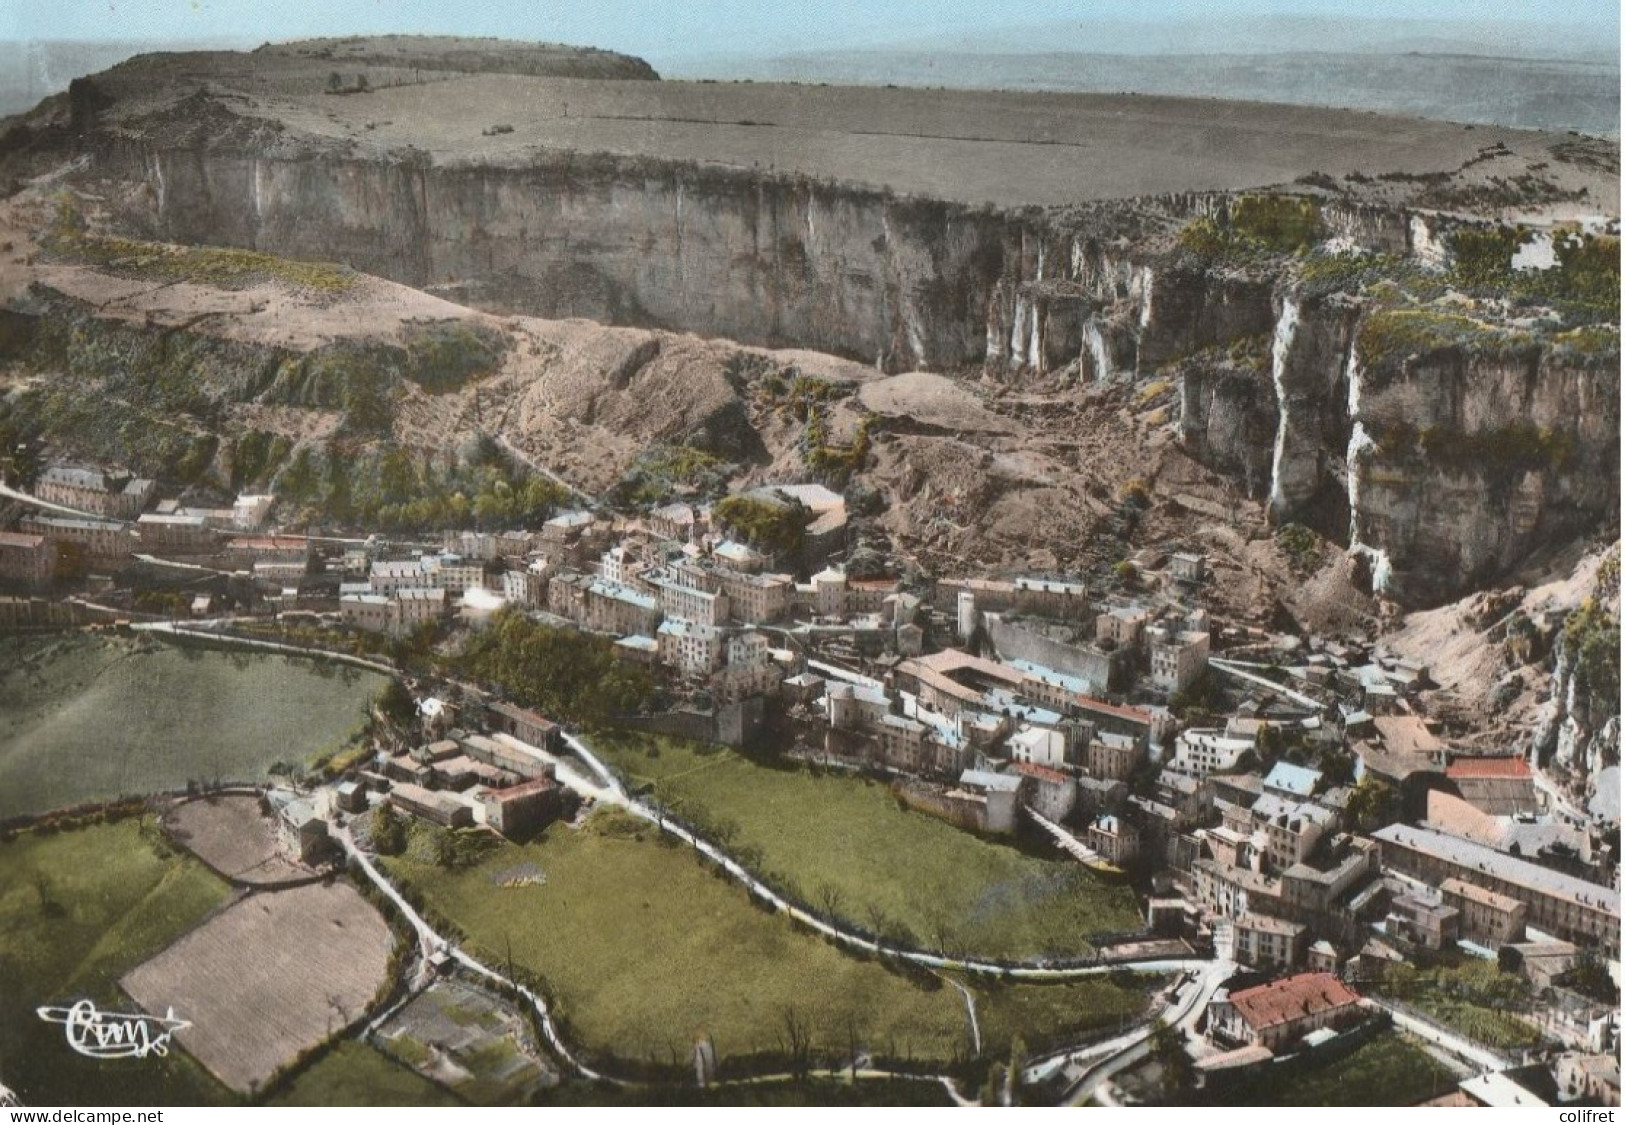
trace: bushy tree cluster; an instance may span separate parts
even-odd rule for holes
[[[547,715],[584,724],[601,723],[618,714],[634,713],[646,707],[654,698],[654,684],[647,671],[618,659],[608,638],[543,625],[514,610],[498,612],[488,628],[473,637],[460,660],[466,674],[491,684],[521,705],[536,708]]]

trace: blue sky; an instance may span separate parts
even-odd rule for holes
[[[1183,13],[1236,18],[1276,14],[1367,19],[1443,19],[1469,22],[1546,20],[1600,28],[1618,42],[1618,0],[1457,0],[1225,0],[1186,4],[1171,0],[705,0],[667,0],[662,4],[629,0],[474,0],[456,5],[442,0],[0,0],[0,39],[280,39],[314,35],[393,32],[454,33],[589,44],[652,57],[860,46],[954,36],[986,29],[1096,20],[1178,20]]]

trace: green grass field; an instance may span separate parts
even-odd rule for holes
[[[1455,1030],[1473,1041],[1498,1050],[1514,1050],[1538,1045],[1542,1036],[1537,1028],[1513,1014],[1469,1000],[1437,995],[1421,994],[1410,998],[1410,1003],[1442,1024]]]
[[[1221,1105],[1296,1106],[1400,1107],[1413,1105],[1452,1090],[1457,1082],[1446,1068],[1426,1053],[1412,1038],[1390,1030],[1357,1047],[1350,1055],[1304,1071],[1296,1072],[1288,1079],[1277,1076],[1256,1078],[1245,1084],[1223,1089]]]
[[[104,1010],[131,1011],[133,1006],[118,990],[117,979],[187,931],[228,898],[228,886],[195,860],[171,851],[133,820],[50,835],[26,833],[0,847],[0,1058],[4,1063],[3,1079],[28,1105],[97,1105],[210,1104],[231,1102],[232,1095],[183,1052],[137,1060],[92,1060],[75,1054],[67,1047],[62,1026],[42,1022],[34,1012],[39,1005],[64,1005],[88,997]]]
[[[809,769],[764,767],[724,748],[632,734],[592,737],[591,746],[636,784],[653,784],[653,794],[702,824],[732,826],[730,849],[755,849],[770,880],[819,908],[833,901],[839,914],[872,930],[915,939],[913,944],[990,956],[1030,957],[1079,953],[1087,946],[1087,934],[1135,929],[1141,922],[1131,890],[1106,882],[1070,860],[1040,858],[960,830],[936,818],[899,807],[884,785],[845,774],[814,775]]]
[[[962,995],[947,984],[920,981],[846,954],[751,904],[745,889],[702,868],[693,851],[656,838],[651,826],[601,812],[582,831],[555,824],[538,842],[504,846],[466,870],[445,870],[410,856],[388,862],[392,874],[422,895],[436,915],[455,920],[490,964],[512,965],[539,979],[575,1041],[594,1053],[611,1052],[641,1062],[688,1065],[690,1048],[698,1036],[710,1036],[720,1058],[780,1051],[787,1045],[790,1019],[808,1030],[814,1053],[844,1058],[852,1037],[876,1055],[947,1061],[970,1053],[969,1023]],[[1087,996],[1098,1010],[1072,1004],[1032,1005],[1041,1035],[1116,1021],[1124,1005],[1144,1005],[1139,988]],[[499,887],[506,874],[520,869],[546,878],[541,885]],[[991,1053],[1008,1049],[986,1033],[983,1047]]]
[[[1107,975],[1064,984],[1024,985],[971,984],[977,997],[978,1021],[985,1044],[1000,1046],[998,1057],[1008,1057],[1007,1044],[1019,1034],[1031,1054],[1061,1044],[1069,1032],[1084,1026],[1116,1031],[1147,1017],[1147,992],[1161,983],[1162,978],[1124,973],[1117,981]],[[1078,1022],[1084,1012],[1088,1017],[1086,1025]]]
[[[260,780],[277,761],[303,764],[344,744],[364,724],[366,705],[386,681],[376,674],[296,659],[166,646],[152,640],[75,636],[51,638],[0,638],[0,818],[44,811],[79,802],[181,788],[190,780]]]
[[[1377,989],[1402,1000],[1476,1042],[1500,1051],[1536,1046],[1542,1038],[1537,1028],[1515,1015],[1513,1010],[1529,1000],[1530,986],[1520,975],[1503,971],[1496,962],[1469,957],[1457,963],[1436,965],[1422,970],[1407,964],[1390,965]]]
[[[266,1105],[287,1107],[308,1106],[453,1106],[461,1103],[441,1087],[421,1076],[406,1066],[388,1058],[370,1046],[356,1041],[345,1041],[296,1077],[289,1088],[268,1100]]]

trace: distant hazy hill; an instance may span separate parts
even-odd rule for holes
[[[982,32],[901,36],[871,46],[885,50],[989,54],[1073,53],[1139,55],[1247,55],[1309,53],[1401,54],[1411,52],[1536,59],[1559,59],[1618,63],[1619,21],[1565,22],[1561,20],[1451,19],[1368,19],[1336,17],[1231,14],[1170,19],[1125,18],[1058,21],[990,28]]]
[[[887,50],[811,52],[765,58],[723,57],[666,62],[661,69],[669,77],[702,77],[876,85],[883,84],[1172,95],[1344,107],[1462,122],[1619,135],[1619,62],[1500,58],[1451,54],[1282,53],[1169,55],[1107,54],[1052,49],[1068,45],[1058,38],[1047,53],[1006,53],[944,50]]]
[[[0,40],[0,116],[15,114],[31,108],[45,97],[65,90],[73,78],[103,70],[138,54],[159,50],[195,50],[254,46],[253,41],[164,41],[126,40],[99,42],[89,41],[37,41],[25,42]]]
[[[257,53],[262,58],[320,60],[339,66],[413,67],[419,69],[587,77],[658,78],[644,61],[592,48],[480,38],[387,35],[309,39],[259,46]],[[156,52],[183,52],[253,48],[259,40],[209,41],[126,41],[102,42],[56,41],[0,41],[0,117],[25,112],[47,96],[66,90],[72,78],[103,71],[134,56]]]

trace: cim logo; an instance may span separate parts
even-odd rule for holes
[[[172,1008],[163,1016],[99,1012],[93,1001],[84,999],[69,1007],[40,1007],[36,1012],[43,1021],[64,1024],[66,1041],[73,1050],[88,1057],[103,1059],[120,1058],[144,1058],[150,1055],[167,1056],[173,1033],[191,1026],[190,1022],[176,1018]]]

